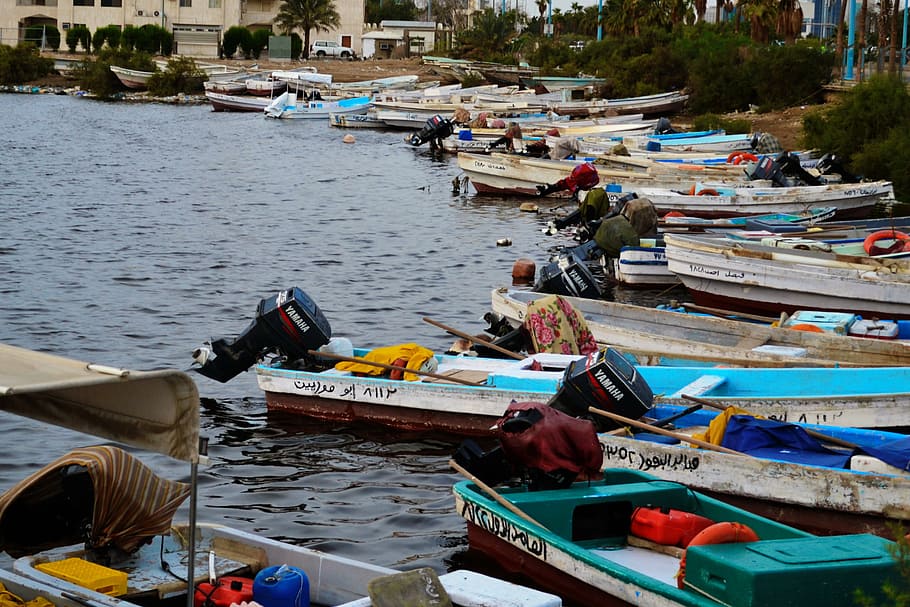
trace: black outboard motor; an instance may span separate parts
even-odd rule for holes
[[[280,354],[291,361],[308,358],[308,350],[314,350],[328,343],[331,337],[331,328],[325,316],[312,300],[299,288],[293,287],[261,300],[258,306],[255,319],[240,335],[231,340],[220,338],[211,342],[211,348],[197,348],[193,353],[193,357],[199,365],[195,370],[205,376],[224,383],[249,368],[268,353]]]
[[[661,117],[658,121],[655,126],[654,133],[656,135],[662,135],[679,133],[679,131],[672,127],[670,120],[666,117]]]
[[[425,125],[419,132],[412,134],[408,141],[411,145],[416,147],[428,142],[438,142],[454,133],[454,123],[438,114],[433,116],[426,121]]]
[[[836,154],[830,153],[825,153],[817,162],[815,168],[823,175],[836,174],[840,176],[843,183],[858,183],[862,181],[862,176],[857,175],[847,171],[843,164],[841,159]]]

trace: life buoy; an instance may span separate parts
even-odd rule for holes
[[[720,195],[718,191],[714,189],[710,188],[706,188],[699,191],[697,193],[698,196],[718,196]]]
[[[758,535],[749,527],[744,524],[736,522],[720,522],[712,525],[698,533],[689,543],[680,560],[680,568],[676,575],[678,589],[684,588],[686,553],[689,546],[731,543],[741,543],[759,541]]]
[[[905,233],[891,229],[877,231],[869,235],[864,239],[863,246],[867,254],[872,255],[880,255],[905,251],[910,251],[910,236]],[[893,240],[896,242],[888,247],[878,247],[874,244],[880,240]]]
[[[744,162],[757,162],[759,158],[755,155],[747,152],[743,152],[733,159],[733,165],[738,165]]]

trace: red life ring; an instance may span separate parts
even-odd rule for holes
[[[738,165],[744,162],[758,162],[758,158],[756,155],[746,152],[741,153],[733,160],[733,164]]]
[[[872,255],[880,255],[905,251],[910,251],[910,236],[902,232],[891,229],[877,231],[867,236],[864,241],[863,247],[867,254]],[[896,242],[888,247],[876,247],[875,244],[878,240],[893,240]]]
[[[732,522],[720,522],[710,526],[698,533],[687,546],[732,543],[741,543],[759,541],[757,534],[750,528],[742,523]],[[680,568],[676,575],[678,589],[684,588],[686,552],[684,550],[680,563]]]
[[[731,164],[735,163],[735,160],[743,154],[745,152],[739,151],[734,151],[729,154],[726,160],[726,163]]]
[[[720,194],[714,189],[710,188],[706,188],[699,191],[697,193],[698,196],[719,196]]]

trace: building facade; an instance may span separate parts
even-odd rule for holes
[[[99,28],[111,25],[140,27],[149,24],[158,25],[174,33],[176,53],[194,57],[213,58],[218,56],[222,33],[231,27],[239,25],[254,29],[273,29],[273,19],[277,14],[282,0],[0,0],[0,43],[13,46],[23,40],[25,29],[32,26],[55,25],[65,40],[66,30],[79,25],[86,26],[92,33]],[[334,32],[311,32],[311,38],[334,40],[352,48],[361,55],[364,14],[364,0],[335,0],[335,7],[340,16],[341,26]]]

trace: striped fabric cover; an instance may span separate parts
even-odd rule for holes
[[[0,528],[8,506],[27,491],[31,493],[41,489],[42,484],[60,485],[61,470],[73,464],[85,467],[90,475],[94,489],[94,500],[91,536],[87,543],[87,548],[104,548],[112,546],[131,554],[153,536],[168,532],[175,512],[190,493],[190,485],[161,478],[135,457],[115,446],[93,446],[72,451],[19,482],[0,497]]]

